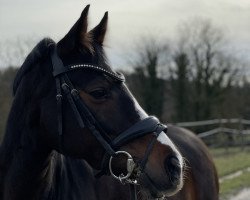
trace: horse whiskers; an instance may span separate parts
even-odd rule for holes
[[[168,199],[164,196],[160,198],[152,198],[151,195],[144,191],[140,189],[139,189],[137,193],[137,199],[140,200],[166,200]]]
[[[188,172],[191,168],[190,165],[188,165],[189,162],[187,158],[183,157],[183,181],[185,181],[188,177]]]
[[[190,169],[189,165],[188,164],[190,164],[189,161],[187,158],[183,157],[183,168],[185,171],[186,169]],[[187,163],[188,163],[188,164]]]

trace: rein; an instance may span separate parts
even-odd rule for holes
[[[105,150],[105,154],[102,160],[102,170],[95,177],[99,177],[105,174],[110,174],[124,184],[126,183],[130,184],[130,192],[131,200],[137,200],[136,190],[136,186],[138,183],[138,179],[140,175],[144,170],[150,154],[157,139],[157,138],[162,131],[167,132],[167,127],[159,122],[159,121],[156,117],[150,116],[136,123],[112,140],[90,111],[85,103],[81,98],[77,89],[75,89],[67,74],[70,71],[78,69],[90,69],[101,73],[112,78],[118,82],[125,82],[125,77],[121,74],[106,70],[98,66],[90,64],[82,64],[65,66],[57,53],[57,48],[55,43],[50,53],[53,69],[53,74],[56,84],[56,91],[57,111],[58,129],[60,150],[63,154],[64,149],[63,144],[63,114],[62,103],[66,98],[70,105],[76,119],[80,128],[88,128]],[[119,148],[125,144],[130,142],[135,139],[153,133],[155,137],[150,141],[146,149],[143,159],[139,162],[135,162],[130,154],[125,151],[119,151]],[[120,154],[124,154],[128,157],[127,162],[127,175],[121,174],[118,176],[113,173],[112,166],[112,159]]]

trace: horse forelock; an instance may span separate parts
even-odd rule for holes
[[[103,46],[101,46],[93,44],[94,53],[96,58],[97,65],[107,70],[113,71],[109,64],[107,57],[104,50]]]

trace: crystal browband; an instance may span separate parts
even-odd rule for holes
[[[90,64],[78,64],[74,65],[70,65],[66,67],[70,70],[85,68],[92,69],[93,69],[103,73],[116,79],[123,82],[124,80],[125,82],[125,79],[123,75],[124,74],[116,73],[112,72],[98,66],[97,66]]]

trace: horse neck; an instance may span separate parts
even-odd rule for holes
[[[42,192],[45,196],[46,195],[45,191],[49,189],[49,185],[52,181],[51,168],[51,159],[52,153],[47,152],[37,148],[26,146],[17,150],[14,155],[11,163],[4,179],[5,180],[4,185],[4,200],[9,200],[9,199],[13,200],[26,199],[37,199],[36,197],[40,196]]]
[[[0,199],[8,200],[31,199],[37,199],[36,197],[48,187],[51,180],[51,161],[52,151],[47,148],[36,136],[39,135],[39,127],[30,126],[24,123],[25,116],[20,113],[25,113],[18,103],[14,100],[7,124],[5,136],[0,151]],[[14,112],[19,109],[19,113]]]

